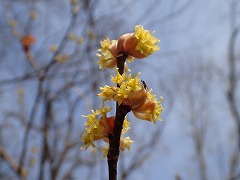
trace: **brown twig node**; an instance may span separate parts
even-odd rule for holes
[[[109,135],[109,151],[107,156],[108,160],[109,176],[109,180],[116,180],[117,178],[117,166],[119,155],[120,139],[123,126],[124,119],[128,112],[132,111],[131,110],[130,106],[127,106],[123,104],[118,105],[117,103],[116,108],[116,113],[114,126],[113,131],[113,133]],[[124,66],[127,56],[126,54],[120,53],[119,54],[117,57],[117,65],[119,73],[122,75],[124,71]]]

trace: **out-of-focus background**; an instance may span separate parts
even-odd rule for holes
[[[129,65],[133,74],[141,72],[141,77],[158,97],[163,96],[164,111],[162,115],[162,121],[155,125],[146,121],[142,121],[130,115],[131,128],[128,135],[135,141],[130,150],[122,153],[120,157],[118,178],[125,179],[138,180],[142,179],[187,180],[227,180],[240,179],[240,87],[239,83],[240,71],[240,2],[236,0],[147,0],[43,0],[39,1],[31,0],[0,0],[0,7],[0,179],[30,179],[35,180],[62,179],[105,180],[108,176],[106,159],[103,159],[99,149],[84,151],[79,149],[82,145],[81,136],[84,130],[85,119],[80,115],[87,115],[91,109],[98,108],[102,105],[96,95],[99,91],[99,87],[110,83],[110,76],[115,70],[101,71],[98,67],[96,53],[100,46],[99,41],[105,38],[117,39],[121,34],[134,31],[134,26],[140,24],[150,31],[155,31],[155,36],[161,40],[160,44],[161,50],[146,59],[137,60]],[[99,142],[98,147],[104,145]]]

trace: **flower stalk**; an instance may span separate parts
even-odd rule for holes
[[[117,178],[117,166],[120,150],[119,151],[120,145],[120,139],[122,131],[124,119],[128,112],[132,111],[131,110],[130,106],[127,106],[123,104],[120,104],[118,107],[118,102],[116,102],[116,113],[114,126],[113,131],[113,133],[109,135],[109,149],[107,157],[108,161],[109,176],[109,180],[116,180]],[[124,66],[127,56],[128,55],[123,54],[119,54],[119,55],[117,58],[117,66],[119,74],[122,75],[124,71]],[[118,87],[120,86],[118,85],[117,85]]]

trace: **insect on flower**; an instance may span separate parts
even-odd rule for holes
[[[141,80],[142,85],[143,83],[144,88],[148,90],[149,89],[145,81],[143,80]]]

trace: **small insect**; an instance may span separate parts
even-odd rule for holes
[[[143,80],[141,80],[142,85],[143,83],[144,88],[148,90],[148,86],[147,86],[145,81]]]

